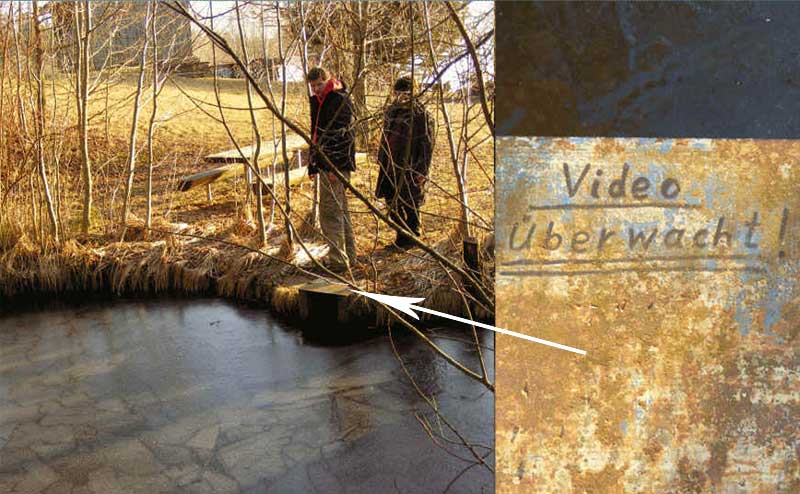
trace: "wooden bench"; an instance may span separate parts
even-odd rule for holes
[[[234,149],[208,155],[203,158],[204,163],[223,165],[211,169],[202,171],[188,176],[182,177],[178,183],[178,190],[184,192],[200,186],[206,185],[208,201],[212,202],[211,184],[221,179],[235,176],[244,175],[251,179],[252,173],[247,164],[247,158],[252,157],[255,145],[250,145],[238,149]],[[276,150],[273,141],[262,141],[259,157],[259,166],[264,167],[272,164],[273,160],[277,157],[276,181],[279,174],[283,182],[283,170],[290,163],[284,163],[282,157],[283,149],[280,143]],[[305,140],[296,135],[287,135],[286,140],[286,150],[291,159],[293,155],[298,163],[298,170],[305,170],[302,163],[301,154],[307,147]],[[290,186],[300,183],[290,179]],[[293,175],[300,175],[298,172]]]
[[[254,151],[255,144],[239,148],[241,152],[236,149],[229,150],[205,156],[204,163],[221,163],[230,164],[237,163],[242,164],[247,161],[241,156],[251,157]],[[282,154],[282,147],[279,142],[276,150],[272,140],[268,141],[262,141],[260,150],[259,163],[262,167],[271,163],[276,154],[280,158]],[[308,148],[305,140],[299,136],[292,134],[285,137],[287,152],[290,156],[296,151]]]
[[[179,181],[177,187],[179,191],[184,192],[205,185],[209,204],[213,199],[211,188],[211,184],[223,178],[245,175],[250,182],[254,193],[258,192],[258,180],[254,181],[246,160],[242,156],[252,156],[254,144],[243,148],[230,150],[205,156],[204,162],[210,164],[223,164],[214,168],[183,177]],[[303,162],[303,154],[308,148],[307,143],[298,135],[288,135],[286,139],[286,150],[290,158],[290,163],[284,163],[282,157],[282,147],[278,145],[274,185],[271,177],[266,173],[264,179],[266,186],[274,189],[282,186],[285,182],[285,167],[290,166],[292,161],[296,161],[298,166],[289,172],[289,186],[293,187],[302,183],[307,175],[307,168]],[[262,141],[259,157],[259,163],[262,169],[276,158],[275,148],[272,141]],[[367,153],[356,153],[356,164],[367,163]]]

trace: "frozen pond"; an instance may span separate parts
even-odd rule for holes
[[[0,492],[88,493],[233,492],[371,493],[388,492],[494,492],[494,475],[481,465],[471,467],[467,448],[439,441],[461,459],[442,450],[431,440],[414,415],[419,411],[439,431],[434,415],[408,382],[384,334],[366,342],[336,347],[304,344],[301,333],[274,320],[262,310],[244,308],[219,300],[135,301],[66,305],[0,314]],[[395,330],[399,350],[422,389],[434,395],[446,418],[477,445],[475,450],[483,455],[494,443],[494,396],[437,357],[414,337]],[[436,342],[476,370],[480,368],[473,348],[456,340],[469,336],[466,330],[442,330]],[[485,351],[488,368],[494,369],[493,352]],[[486,346],[493,347],[492,335],[483,335]],[[493,467],[492,453],[486,460]]]

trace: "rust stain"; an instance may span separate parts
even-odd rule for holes
[[[497,139],[498,326],[587,350],[585,358],[497,334],[497,492],[510,493],[673,493],[791,493],[800,491],[800,430],[800,355],[797,336],[800,325],[800,187],[800,144],[790,141],[659,139]],[[681,203],[687,207],[558,208],[565,204],[639,205],[646,203]],[[631,243],[631,231],[656,232],[648,248]],[[624,197],[615,197],[610,188],[627,162]],[[646,180],[650,185],[647,199],[632,198],[632,185],[637,178],[640,193]],[[603,244],[602,228],[615,231]],[[569,168],[571,183],[565,179],[564,162]],[[585,165],[590,164],[582,181],[578,182]]]

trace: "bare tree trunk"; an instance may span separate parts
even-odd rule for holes
[[[23,28],[22,4],[20,5],[19,18],[20,32],[26,35],[24,42],[25,76],[24,80],[27,88],[27,105],[30,109],[33,122],[32,134],[26,131],[25,138],[30,147],[26,151],[26,155],[32,151],[35,159],[37,158],[37,131],[38,119],[36,111],[38,105],[35,97],[38,93],[34,90],[31,64],[34,56],[31,52],[33,45],[33,34],[29,24],[28,29]],[[39,183],[34,176],[38,169],[38,163],[36,159],[29,175],[31,191],[31,199],[34,215],[34,235],[37,243],[44,249],[45,241],[43,203]]]
[[[92,174],[92,163],[89,155],[88,134],[88,106],[89,100],[88,81],[90,58],[90,49],[92,29],[92,23],[91,6],[89,0],[84,0],[84,13],[83,17],[84,23],[83,36],[75,36],[79,39],[78,46],[80,51],[78,69],[78,81],[77,90],[79,95],[78,99],[81,158],[83,173],[84,187],[82,229],[82,234],[88,234],[92,224],[93,179]],[[77,15],[78,10],[78,4],[76,1],[75,8]],[[80,17],[76,15],[76,24]],[[81,32],[77,28],[76,33]]]
[[[366,122],[367,110],[367,100],[366,96],[367,88],[366,76],[364,72],[366,68],[367,43],[367,24],[369,17],[369,2],[355,1],[356,11],[355,22],[351,29],[351,33],[354,53],[351,96],[355,110],[356,132],[356,144],[358,149],[366,149],[369,139],[369,127]]]
[[[461,158],[461,167],[459,170],[458,177],[462,182],[465,189],[467,184],[467,164],[469,161],[469,112],[470,90],[468,86],[466,89],[462,89],[464,96],[464,123],[461,129],[462,132],[461,139],[464,144],[464,153]],[[461,199],[463,202],[463,207],[465,211],[469,212],[469,204],[467,204],[467,194],[465,192]],[[469,223],[466,223],[465,233],[469,237]],[[467,70],[467,74],[469,74],[469,70]]]
[[[302,45],[301,59],[303,74],[308,74],[308,37],[306,29],[306,14],[304,2],[299,2],[301,29],[300,29]],[[319,175],[316,175],[314,179],[313,188],[312,207],[309,221],[312,228],[318,230],[320,229],[319,208],[319,202],[320,188]],[[306,83],[307,93],[310,97],[312,94],[310,87]]]
[[[2,67],[0,70],[0,119],[4,118],[5,114],[5,85],[7,70],[8,36],[10,31],[5,28],[3,36]],[[4,169],[7,162],[8,155],[3,156],[2,152],[6,152],[5,141],[5,122],[3,122],[4,126],[0,127],[0,159],[5,158],[7,159],[0,161],[0,197],[3,197],[4,183],[2,171]],[[4,208],[0,208],[0,222],[2,222],[4,216],[3,212]]]
[[[262,56],[269,68],[265,73],[264,79],[266,83],[270,96],[274,101],[274,95],[271,82],[274,78],[274,69],[267,51],[266,32],[265,4],[262,2],[260,11],[261,17],[261,38]],[[275,184],[275,167],[277,159],[277,148],[278,144],[275,140],[276,130],[276,120],[275,115],[270,113],[273,145],[273,157],[269,169],[270,176],[272,184]],[[274,192],[270,196],[270,215],[267,229],[271,228],[274,223],[275,215],[276,198]],[[302,1],[300,4],[302,9]]]
[[[15,22],[13,18],[13,6],[11,10],[11,18],[16,66],[16,93],[17,103],[23,139],[28,140],[30,136],[27,124],[27,120],[24,100],[22,94],[23,73],[22,70],[22,57],[20,51],[20,28],[22,21],[22,3],[18,4],[17,21]],[[29,181],[30,199],[32,226],[32,230],[34,238],[38,237],[37,229],[38,221],[38,209],[36,203],[33,171],[31,170],[28,177]],[[25,163],[22,164],[23,168],[27,168],[27,151],[26,154]]]
[[[45,103],[44,83],[42,79],[44,59],[42,48],[38,1],[33,0],[33,14],[31,21],[33,25],[35,58],[35,69],[34,78],[36,82],[37,103],[34,113],[36,122],[35,143],[37,163],[45,199],[47,204],[51,225],[53,238],[56,244],[60,243],[58,224],[48,181],[44,158]]]
[[[110,78],[107,77],[105,80],[104,103],[105,103],[104,114],[104,125],[106,145],[110,147],[110,116],[109,107],[110,85]],[[114,36],[112,35],[108,41],[108,50],[109,54],[113,53],[113,42]]]
[[[37,243],[40,243],[39,228],[40,221],[39,220],[39,210],[37,205],[35,181],[33,173],[29,173],[29,177],[30,199],[31,206],[32,228],[34,238]]]
[[[483,75],[475,46],[470,37],[463,23],[449,0],[444,2],[466,45],[474,66],[481,106],[485,118],[493,137],[495,132],[493,118],[489,109],[486,98],[486,92]],[[468,86],[470,84],[468,79]]]
[[[302,70],[304,75],[308,73],[308,34],[306,28],[306,14],[304,1],[299,3],[300,21],[300,32],[302,45],[300,50]],[[310,87],[306,85],[307,93],[310,97],[312,94]]]
[[[63,221],[62,208],[62,203],[63,192],[60,169],[60,150],[65,138],[62,132],[61,135],[54,135],[52,141],[51,148],[54,172],[54,185],[55,189],[54,198],[57,221],[61,235],[69,237],[69,233],[65,230]],[[63,112],[60,128],[59,124],[58,120],[59,112],[57,94],[57,82],[55,77],[51,77],[51,89],[53,104],[51,127],[63,129],[67,114]],[[51,70],[52,74],[57,74],[56,61],[56,57],[51,57]],[[56,38],[51,36],[51,43],[50,48],[53,53],[56,53]]]
[[[470,65],[469,60],[467,60],[466,81],[467,81],[466,88],[462,88],[463,102],[463,112],[460,142],[463,143],[463,153],[461,160],[460,168],[457,175],[463,183],[465,188],[468,182],[467,173],[467,167],[469,160],[469,141],[470,137],[469,132],[469,125],[470,119],[469,115],[471,100],[471,88]],[[468,212],[467,196],[465,192],[462,198],[463,202],[463,206]],[[469,225],[467,222],[465,232],[469,237]],[[459,143],[459,149],[462,147]]]
[[[252,204],[254,196],[251,183],[253,175],[252,171],[246,162],[242,164],[243,170],[244,180],[244,217],[249,225],[253,219]],[[238,16],[239,12],[238,0],[237,1],[235,10]],[[250,90],[249,84],[246,83],[248,93]],[[247,65],[248,69],[249,65]]]
[[[154,163],[153,142],[154,129],[158,107],[158,97],[160,90],[158,62],[157,22],[157,11],[158,3],[154,0],[153,3],[153,19],[151,23],[152,45],[153,50],[152,59],[153,84],[152,105],[152,110],[148,125],[147,148],[148,146],[148,168],[146,197],[147,203],[146,207],[145,232],[145,236],[149,236],[150,229],[152,225],[152,183]]]
[[[222,124],[231,139],[235,144],[235,139],[227,123],[221,100],[218,77],[216,67],[216,44],[212,42],[212,58],[214,91],[216,103],[219,110],[220,118]],[[244,219],[248,221],[252,220],[252,213],[250,210],[250,196],[251,192],[249,184],[246,184],[244,208]],[[214,26],[213,1],[209,0],[209,14],[210,28],[213,32]],[[243,166],[245,170],[246,181],[249,182],[250,175],[248,166],[246,162]],[[173,8],[172,4],[167,4],[168,7]],[[238,150],[238,143],[236,145]]]
[[[259,228],[259,238],[262,246],[266,243],[266,228],[263,209],[263,188],[261,185],[261,168],[259,161],[261,150],[261,136],[253,104],[251,85],[249,80],[245,79],[246,85],[246,91],[250,117],[255,140],[253,151],[252,162],[255,167],[257,178],[256,182],[257,186],[256,198],[257,202],[257,216]],[[239,4],[237,0],[236,4],[236,19],[243,57],[244,64],[249,67],[250,61],[245,41],[241,20]],[[250,191],[252,184],[248,178],[247,183],[248,191]],[[266,58],[264,62],[266,69]],[[247,175],[249,178],[249,167]]]
[[[453,134],[451,121],[444,96],[444,89],[440,79],[436,84],[439,103],[442,111],[449,148],[452,163],[458,191],[458,195],[460,203],[461,221],[460,230],[464,239],[470,236],[469,217],[469,209],[467,201],[465,178],[460,171],[458,153]],[[428,0],[424,4],[427,39],[432,66],[436,71],[437,61],[432,38]],[[436,77],[440,76],[437,72]]]
[[[284,119],[281,119],[281,130],[282,154],[284,166],[285,204],[286,215],[285,219],[286,241],[287,239],[288,252],[293,253],[293,238],[294,234],[290,217],[291,213],[291,197],[289,160],[286,148],[286,125]],[[275,3],[277,23],[277,30],[278,52],[281,63],[282,87],[281,115],[285,118],[286,114],[287,98],[287,89],[288,83],[286,75],[286,61],[283,47],[281,15],[279,2]]]
[[[17,75],[16,93],[17,97],[18,107],[20,115],[20,122],[22,126],[22,131],[26,137],[29,135],[28,130],[26,113],[24,105],[24,101],[21,93],[22,83],[22,66],[20,48],[18,26],[22,21],[22,5],[20,2],[19,6],[17,23],[13,25],[12,31],[14,40]]]
[[[122,219],[122,232],[120,241],[123,241],[126,230],[130,204],[130,200],[133,184],[136,156],[136,141],[141,94],[142,94],[145,73],[146,59],[149,37],[147,34],[147,29],[153,21],[151,13],[151,3],[147,1],[147,9],[144,24],[144,30],[145,36],[143,42],[139,67],[139,74],[134,102],[133,115],[129,140],[128,173],[123,206]]]

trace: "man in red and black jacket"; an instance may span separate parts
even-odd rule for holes
[[[307,76],[307,80],[314,94],[310,98],[312,140],[319,148],[319,152],[312,146],[308,170],[309,176],[320,175],[320,221],[323,233],[330,247],[327,264],[330,269],[341,271],[346,270],[356,262],[356,248],[344,185],[331,170],[323,155],[327,158],[349,182],[351,172],[355,170],[355,137],[352,123],[353,115],[352,103],[344,85],[341,81],[330,77],[323,68],[317,67],[310,70]]]

